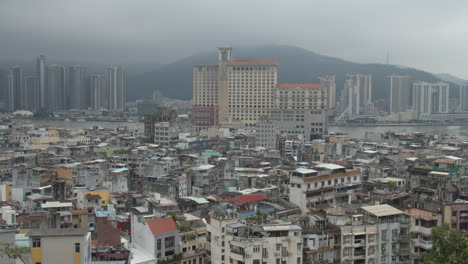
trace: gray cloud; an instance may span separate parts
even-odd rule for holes
[[[283,44],[299,46],[323,54],[360,62],[385,62],[385,56],[389,51],[391,63],[415,67],[434,72],[448,72],[468,79],[468,74],[465,70],[468,58],[465,48],[468,38],[466,31],[468,1],[447,2],[432,0],[419,1],[392,0],[321,1],[303,0],[242,0],[238,1],[208,0],[195,1],[191,0],[147,0],[131,1],[109,0],[86,0],[74,1],[52,0],[30,1],[4,0],[0,2],[0,60],[32,59],[42,52],[52,59],[107,63],[130,63],[143,62],[166,63],[200,51],[208,51],[224,45],[247,46],[270,44]]]

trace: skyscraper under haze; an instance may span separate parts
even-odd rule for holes
[[[344,101],[342,102],[344,111],[349,115],[359,115],[361,112],[361,107],[362,105],[360,101],[361,99],[360,92],[360,88],[354,78],[348,78],[345,82],[342,99]]]
[[[108,111],[124,111],[124,73],[122,67],[112,67],[107,70],[107,76],[108,98]]]
[[[459,103],[460,111],[468,111],[468,83],[465,83],[460,86],[460,90]]]
[[[346,76],[349,78],[348,79],[352,80],[353,84],[357,86],[359,91],[359,100],[361,109],[372,103],[372,78],[370,74],[364,75],[366,74],[353,74]]]
[[[321,76],[320,78],[320,82],[323,87],[327,90],[328,102],[327,106],[329,110],[335,108],[336,104],[336,87],[335,76],[333,75],[329,75],[327,76]]]
[[[419,113],[449,113],[449,84],[441,82],[435,83],[430,83],[419,81],[413,84],[413,108]]]
[[[40,102],[39,84],[38,79],[36,76],[26,76],[24,79],[24,88],[26,96],[25,95],[26,103],[26,109],[30,111],[35,112],[39,110]]]
[[[14,67],[9,71],[8,76],[8,110],[12,112],[18,110],[25,108],[25,102],[23,98],[25,97],[24,93],[23,82],[23,71],[21,67]]]
[[[390,113],[395,113],[402,112],[406,111],[409,107],[409,77],[407,76],[395,75],[391,75],[386,77],[386,87],[389,94],[388,101],[387,99],[388,104],[388,108]]]
[[[106,96],[105,81],[104,77],[101,75],[93,75],[88,78],[88,83],[91,99],[90,97],[91,104],[91,108],[95,110],[99,110],[105,106],[105,98]]]
[[[49,65],[47,68],[47,85],[46,109],[51,112],[59,110],[63,110],[68,109],[68,105],[67,84],[67,78],[66,69],[64,66],[56,65]]]
[[[36,63],[36,76],[38,80],[39,94],[39,109],[42,109],[46,107],[46,98],[47,94],[46,89],[46,77],[47,79],[46,72],[46,57],[43,55],[41,55],[37,58]]]
[[[350,115],[354,115],[367,114],[367,109],[369,109],[372,104],[372,80],[371,75],[353,74],[348,74],[344,85],[344,89],[342,92],[341,105],[342,111]]]
[[[89,94],[86,90],[87,86],[86,85],[86,69],[79,65],[76,65],[68,67],[68,72],[67,77],[68,89],[70,101],[70,107],[68,108],[75,109],[86,109],[88,105],[89,99]]]

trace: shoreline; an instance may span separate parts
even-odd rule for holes
[[[355,124],[330,124],[327,126],[332,127],[362,127],[360,126],[370,127],[374,126],[375,127],[382,127],[403,126],[410,126],[414,127],[421,126],[467,126],[468,124],[468,123],[357,123]]]
[[[468,126],[468,122],[456,123],[426,122],[416,123],[411,123],[351,123],[339,124],[329,123],[328,127],[380,127],[407,126],[415,127],[420,126]],[[41,119],[19,118],[14,118],[11,120],[18,121],[41,122],[68,122],[81,123],[90,122],[119,123],[127,123],[131,124],[140,123],[145,123],[142,121],[130,120],[104,120],[91,118],[91,119],[78,118],[69,120],[63,119]]]

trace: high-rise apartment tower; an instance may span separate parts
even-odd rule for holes
[[[124,73],[122,68],[118,67],[112,67],[107,70],[107,76],[108,98],[108,105],[109,111],[124,111]]]

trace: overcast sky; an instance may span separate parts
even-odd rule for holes
[[[217,46],[251,46],[267,44],[284,44],[298,46],[323,54],[358,62],[385,62],[387,51],[390,55],[390,63],[414,67],[433,72],[446,72],[468,79],[468,14],[468,1],[412,0],[302,0],[156,0],[81,0],[75,1],[53,0],[0,0],[0,59],[5,61],[34,59],[38,54],[44,54],[52,60],[71,60],[93,63],[167,63],[201,51],[214,51]]]

